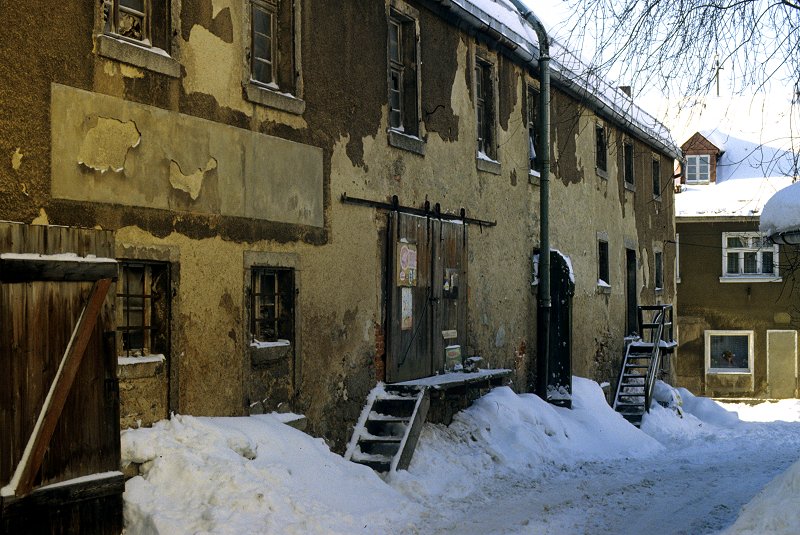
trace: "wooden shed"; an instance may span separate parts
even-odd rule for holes
[[[59,534],[76,533],[120,533],[122,529],[122,495],[125,483],[120,472],[119,409],[113,308],[114,296],[112,281],[117,276],[113,232],[1,222],[0,227],[0,488],[0,534],[33,533]]]

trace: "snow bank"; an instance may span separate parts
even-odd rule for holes
[[[122,433],[122,461],[142,463],[141,475],[128,481],[124,495],[125,526],[128,534],[164,534],[173,535],[203,533],[228,534],[257,533],[370,533],[388,532],[417,517],[417,507],[385,483],[369,468],[349,462],[331,452],[321,439],[315,439],[282,423],[272,414],[244,418],[204,418],[177,416],[148,428],[127,430]]]
[[[800,494],[800,460],[784,473],[773,480],[749,503],[743,507],[739,517],[732,527],[722,533],[726,535],[734,535],[795,534],[800,533],[800,510],[797,506],[797,498]]]
[[[451,499],[468,496],[483,479],[523,471],[533,476],[543,471],[589,461],[650,456],[664,449],[658,442],[626,421],[608,405],[598,383],[573,376],[573,410],[556,407],[531,394],[517,394],[507,387],[495,389],[456,416],[450,426],[430,425],[425,427],[408,472],[399,472],[392,478],[392,485],[423,501],[444,493]]]
[[[800,229],[800,182],[797,182],[777,192],[767,201],[760,219],[760,231],[764,234],[769,236],[778,232],[783,232]]]
[[[718,403],[721,407],[737,411],[739,420],[751,422],[772,422],[776,421],[793,422],[800,422],[800,400],[796,399],[785,399],[774,402],[765,402],[754,405],[738,404]]]
[[[683,407],[686,412],[690,413],[700,420],[721,427],[731,427],[740,422],[739,415],[735,412],[726,410],[723,405],[709,398],[695,396],[690,392],[684,388],[677,388],[678,391],[683,401]],[[736,405],[737,409],[741,405]]]

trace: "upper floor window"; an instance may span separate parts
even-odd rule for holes
[[[605,287],[610,287],[609,251],[608,242],[602,239],[598,241],[598,286]]]
[[[494,121],[494,91],[492,79],[492,65],[485,61],[478,59],[475,66],[476,107],[477,129],[477,146],[479,154],[495,160],[496,154],[495,130]]]
[[[778,246],[771,243],[769,239],[755,232],[724,232],[722,236],[723,256],[723,279],[760,279],[775,280],[778,275]]]
[[[165,0],[106,0],[104,5],[105,31],[140,45],[159,48],[168,51],[169,46],[169,2]]]
[[[632,142],[626,142],[623,144],[624,174],[624,179],[625,185],[629,188],[633,188],[635,184],[634,171],[634,148]]]
[[[416,20],[407,14],[393,8],[390,10],[388,43],[389,99],[389,124],[391,128],[416,137],[419,133],[418,75],[419,69],[417,47],[417,25]]]
[[[596,124],[595,128],[596,148],[596,169],[604,175],[607,171],[607,139],[605,127],[600,124]]]
[[[689,155],[687,158],[686,181],[688,183],[708,183],[710,176],[710,155]]]
[[[541,161],[538,155],[539,147],[539,141],[538,136],[539,129],[538,124],[539,118],[538,114],[539,92],[533,88],[528,87],[527,94],[527,118],[529,138],[529,169],[536,173],[541,172]]]
[[[661,195],[660,163],[659,159],[653,158],[652,163],[652,193],[654,198],[659,198]]]
[[[246,97],[249,101],[296,114],[302,114],[305,110],[305,103],[302,99],[302,79],[299,56],[300,44],[299,27],[300,3],[295,0],[250,0],[245,20],[245,30],[249,35],[249,47],[245,49],[248,68],[243,81]]]
[[[656,292],[663,290],[663,252],[654,252],[654,288]]]

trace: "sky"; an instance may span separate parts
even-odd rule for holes
[[[537,534],[592,533],[596,535],[708,533],[800,534],[800,509],[787,505],[787,490],[800,486],[800,400],[789,400],[752,406],[719,403],[658,383],[654,396],[669,406],[654,405],[638,430],[610,408],[598,383],[574,377],[572,410],[551,406],[532,394],[517,394],[507,387],[497,388],[460,413],[450,426],[426,423],[409,469],[383,477],[330,451],[322,439],[311,437],[280,422],[285,416],[267,415],[233,418],[176,416],[147,428],[122,431],[123,463],[140,462],[140,475],[128,481],[123,499],[126,534],[378,534]]]

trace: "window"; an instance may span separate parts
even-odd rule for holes
[[[629,142],[623,143],[624,173],[624,178],[625,186],[632,189],[635,185],[634,176],[634,157],[633,144]]]
[[[771,243],[769,239],[755,232],[742,232],[738,233],[724,232],[722,236],[723,244],[723,279],[743,279],[749,281],[761,279],[774,280],[778,277],[777,265],[778,251],[778,246]]]
[[[541,161],[538,155],[539,143],[538,136],[539,128],[538,124],[539,120],[538,114],[539,96],[539,92],[533,88],[528,87],[527,94],[527,118],[529,138],[529,169],[535,173],[541,172]]]
[[[495,159],[494,118],[494,94],[492,78],[492,65],[482,60],[477,60],[475,68],[476,104],[477,128],[477,146],[479,153],[491,159]]]
[[[654,252],[654,288],[657,292],[663,289],[663,252]]]
[[[608,242],[604,240],[598,240],[598,286],[610,286],[609,261],[609,251]]]
[[[660,161],[656,158],[653,158],[652,163],[652,192],[654,198],[660,198],[661,194],[660,166]]]
[[[722,331],[710,330],[705,332],[705,357],[707,373],[752,373],[753,353],[753,331]]]
[[[302,114],[305,110],[305,102],[301,99],[302,85],[301,80],[299,28],[299,3],[295,0],[250,0],[245,23],[250,42],[246,52],[248,68],[243,82],[246,98],[253,102],[296,114]]]
[[[251,269],[252,279],[251,283],[250,318],[250,329],[252,342],[284,342],[293,343],[294,337],[294,299],[295,293],[294,270],[286,268],[276,268],[255,267]]]
[[[418,76],[417,31],[416,21],[407,15],[401,13],[395,9],[391,9],[389,20],[388,51],[389,67],[389,126],[393,129],[414,136],[419,135]]]
[[[597,123],[595,127],[596,147],[596,168],[603,176],[607,171],[607,140],[606,131],[603,125]]]
[[[170,292],[170,272],[168,263],[161,262],[120,261],[120,274],[117,284],[117,316],[118,348],[122,356],[137,357],[153,354],[167,354],[169,341]]]
[[[129,41],[145,46],[169,50],[169,3],[165,0],[106,0],[104,7],[105,32],[124,38]]]
[[[708,183],[710,175],[710,155],[689,155],[687,158],[686,183]]]
[[[676,233],[675,238],[675,248],[676,252],[675,259],[675,264],[676,282],[681,283],[680,258],[680,237],[679,233]]]

